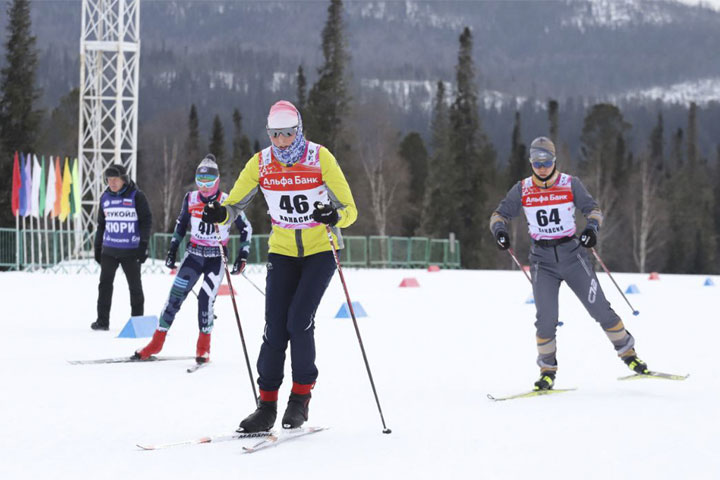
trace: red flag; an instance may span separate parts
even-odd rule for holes
[[[14,155],[13,171],[12,184],[12,197],[11,206],[13,215],[16,216],[18,215],[19,207],[19,196],[21,184],[22,184],[20,172],[18,155],[17,150]]]

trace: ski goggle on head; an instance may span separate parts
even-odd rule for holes
[[[272,137],[272,138],[276,138],[282,135],[286,137],[291,137],[297,133],[298,126],[292,126],[294,127],[280,128],[267,128],[268,135]]]
[[[552,167],[556,160],[556,157],[550,152],[546,150],[537,148],[531,148],[530,153],[530,157],[529,159],[533,167],[537,169],[542,168],[548,168]]]
[[[211,188],[217,184],[219,177],[212,175],[199,175],[195,177],[196,184],[198,187]]]

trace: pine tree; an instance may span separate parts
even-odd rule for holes
[[[521,123],[520,112],[516,110],[515,117],[515,121],[512,134],[510,159],[508,161],[508,170],[506,187],[509,189],[522,178],[528,171],[528,155],[526,145],[522,142],[521,133]]]
[[[296,106],[301,113],[305,111],[305,108],[307,104],[307,88],[306,79],[302,65],[299,65],[296,77],[297,91],[297,102]]]
[[[659,112],[657,118],[657,122],[651,133],[649,141],[650,160],[655,169],[659,171],[662,171],[664,167],[664,122],[662,112]]]
[[[433,106],[431,125],[431,158],[429,163],[426,183],[424,205],[424,214],[421,231],[426,235],[438,238],[447,236],[449,232],[449,218],[446,213],[446,207],[451,198],[452,185],[449,181],[448,171],[450,166],[448,149],[449,141],[449,118],[445,88],[443,81],[438,81]]]
[[[449,113],[450,123],[450,169],[446,174],[453,180],[455,199],[452,210],[448,212],[450,219],[450,228],[455,231],[462,247],[463,265],[470,268],[478,268],[487,257],[482,250],[484,240],[489,236],[486,227],[490,212],[487,208],[487,180],[495,166],[495,153],[481,129],[478,108],[478,95],[475,80],[475,69],[472,56],[473,38],[470,28],[466,27],[459,38],[458,63],[456,67],[456,96]]]
[[[249,138],[243,133],[242,126],[242,116],[238,109],[234,109],[232,118],[234,130],[233,137],[233,147],[232,158],[225,172],[221,172],[224,179],[223,184],[226,185],[226,190],[232,186],[240,172],[252,155]]]
[[[225,150],[224,129],[221,121],[219,115],[215,115],[213,122],[212,130],[208,149],[216,158],[221,172],[227,169],[225,154]]]
[[[616,231],[626,231],[624,214],[620,200],[625,195],[626,175],[628,158],[625,146],[625,134],[631,127],[624,119],[618,106],[603,103],[594,105],[585,117],[581,137],[581,167],[583,182],[598,203],[604,214],[604,223],[599,232],[598,250],[607,251],[606,263],[618,262],[628,264],[632,261],[630,257],[631,252],[622,246],[622,238],[612,234]]]
[[[188,135],[185,144],[185,156],[188,168],[193,168],[193,177],[194,175],[194,167],[201,159],[203,155],[201,152],[199,129],[199,120],[197,110],[194,104],[192,103],[188,118]]]
[[[0,168],[4,172],[12,172],[13,152],[18,151],[34,151],[36,139],[38,135],[42,112],[34,108],[41,92],[36,87],[37,54],[35,37],[31,33],[30,0],[12,0],[8,7],[6,24],[8,33],[5,49],[6,55],[4,65],[0,72]],[[12,221],[10,205],[10,195],[12,175],[8,174],[0,176],[0,214],[0,225],[10,225]]]
[[[411,132],[404,137],[400,144],[399,151],[400,158],[404,161],[407,166],[409,174],[409,179],[407,203],[407,207],[402,220],[403,232],[403,236],[413,236],[417,234],[419,229],[421,220],[423,216],[423,203],[428,173],[428,153],[421,136],[416,132]]]
[[[347,72],[349,61],[349,55],[346,48],[345,29],[343,18],[343,5],[341,0],[331,0],[328,9],[328,16],[322,32],[322,48],[324,63],[318,70],[319,77],[317,81],[312,87],[308,96],[306,114],[304,119],[309,137],[328,148],[335,153],[341,145],[341,137],[343,129],[343,120],[348,112],[350,99],[348,91]]]
[[[555,100],[549,100],[547,105],[548,109],[549,133],[550,138],[556,146],[558,145],[559,115],[559,103]]]
[[[697,106],[695,102],[691,102],[688,114],[688,122],[686,146],[687,150],[687,158],[690,168],[694,168],[698,160],[697,133]]]

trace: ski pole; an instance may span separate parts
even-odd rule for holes
[[[591,247],[590,251],[591,250],[594,256],[600,264],[603,269],[607,274],[624,299],[632,311],[634,316],[639,315],[639,311],[634,309],[634,308],[629,301],[623,292],[615,281],[610,272],[594,248]]]
[[[241,274],[252,286],[264,296],[266,295],[264,291],[258,287],[255,283],[246,276],[244,272]]]
[[[231,276],[229,271],[227,258],[222,244],[218,225],[214,224],[216,234],[217,234],[218,245],[220,249],[230,293],[241,340],[244,355],[253,392],[253,400],[256,405],[258,404],[258,395],[255,387],[254,378],[248,355],[244,336],[240,320],[237,306],[231,280]]]
[[[326,226],[326,230],[340,278],[342,283],[348,306],[357,336],[364,361],[369,378],[383,426],[383,434],[390,434],[392,431],[386,425],[373,379],[362,340],[352,304],[348,291],[342,270],[337,251],[334,244],[331,231],[330,226]]]
[[[532,280],[519,261],[513,251],[512,248],[508,248],[507,250],[510,255],[515,263],[518,267],[524,274],[528,280],[532,285]]]

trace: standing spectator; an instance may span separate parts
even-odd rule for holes
[[[141,279],[141,265],[148,258],[148,246],[152,220],[152,216],[146,197],[129,178],[125,168],[118,164],[113,164],[104,171],[104,180],[108,186],[100,200],[94,248],[95,260],[100,264],[101,268],[97,306],[97,320],[90,325],[93,330],[108,330],[114,279],[117,268],[121,265],[127,279],[130,293],[131,316],[141,316],[144,312],[144,298]]]

